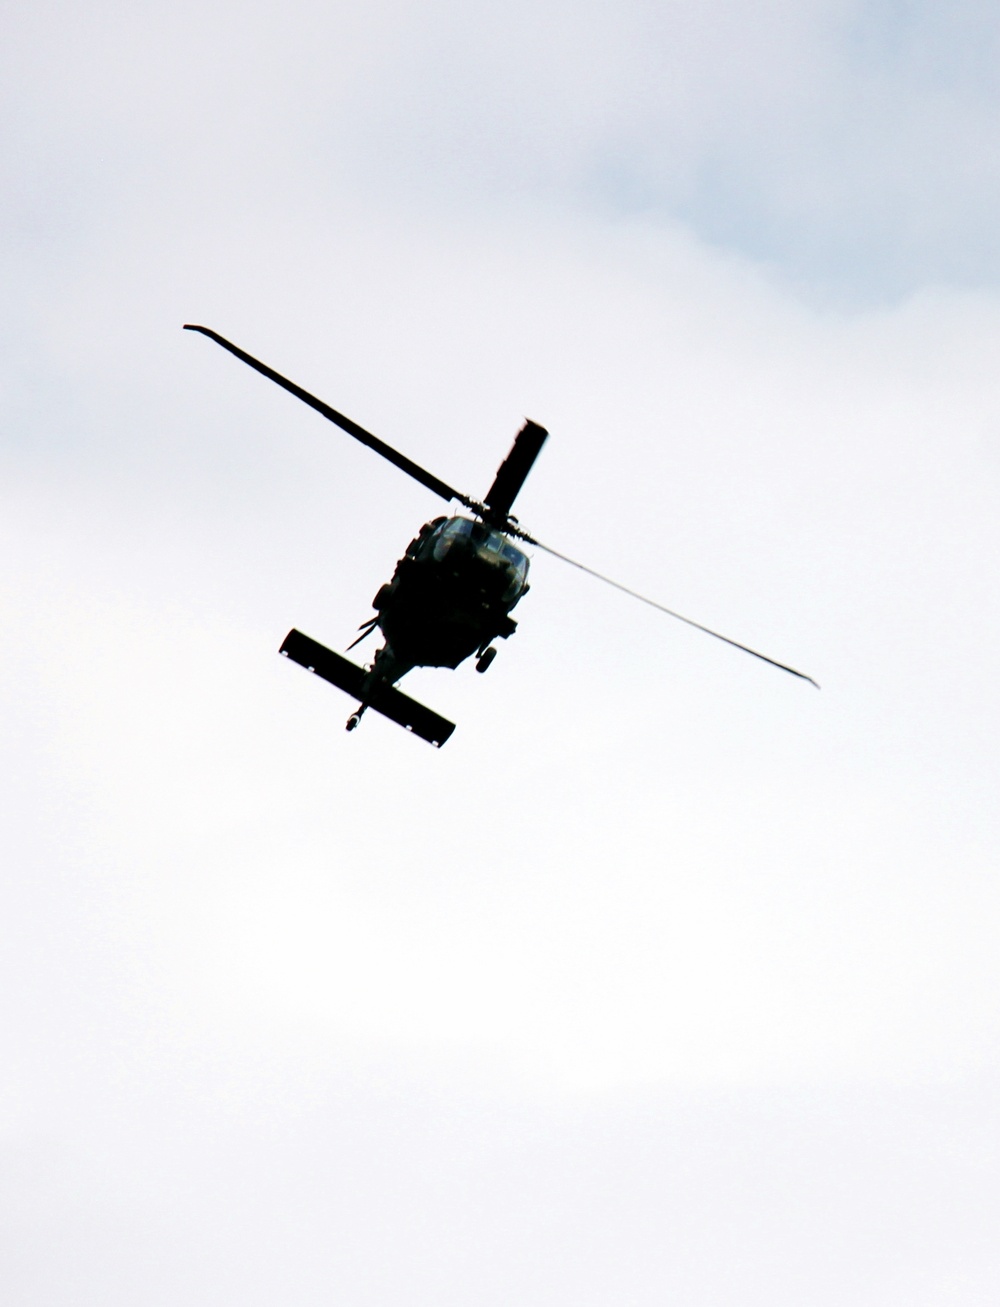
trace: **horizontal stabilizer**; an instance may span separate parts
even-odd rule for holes
[[[285,656],[361,701],[366,674],[362,668],[293,628],[286,637],[279,651]],[[437,747],[441,747],[454,731],[455,725],[391,686],[382,684],[372,693],[367,705]]]

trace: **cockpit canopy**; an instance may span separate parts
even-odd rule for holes
[[[432,557],[441,562],[455,546],[467,553],[475,552],[480,560],[507,573],[508,584],[503,596],[504,603],[511,603],[522,594],[527,585],[528,559],[506,536],[484,524],[460,517],[445,520],[434,532],[432,538]]]

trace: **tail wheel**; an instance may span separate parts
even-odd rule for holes
[[[480,673],[485,673],[497,655],[497,648],[490,646],[481,654],[476,663],[476,670]]]

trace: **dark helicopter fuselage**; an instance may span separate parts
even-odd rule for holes
[[[382,586],[372,603],[378,614],[375,622],[385,637],[385,646],[376,656],[375,666],[383,679],[395,680],[415,666],[455,667],[475,653],[483,660],[492,640],[511,636],[517,626],[509,614],[527,591],[528,558],[508,537],[488,524],[463,517],[439,518],[427,523],[409,545],[390,582]]]

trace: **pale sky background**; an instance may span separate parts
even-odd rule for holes
[[[312,3],[13,4],[4,9],[2,62],[2,832],[1,1298],[12,1307],[776,1307],[994,1307],[1000,1278],[997,491],[1000,468],[1000,12],[995,5],[748,0]],[[440,753],[373,715],[347,737],[348,699],[276,655],[291,625],[343,650],[411,535],[441,502],[181,324],[206,322],[471,494],[483,494],[525,415],[552,432],[516,507],[542,540],[819,679],[822,693],[632,602],[544,556],[490,673],[416,671],[406,689],[459,724]]]

